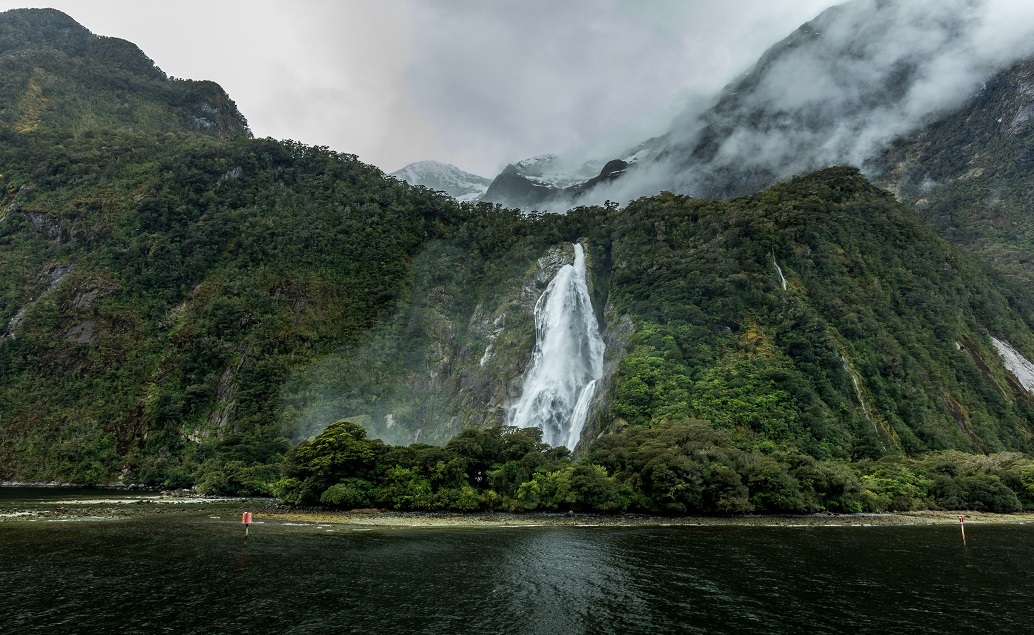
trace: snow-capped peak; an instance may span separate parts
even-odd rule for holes
[[[413,163],[389,175],[415,185],[419,185],[444,192],[460,201],[473,201],[479,199],[491,184],[491,180],[477,175],[466,172],[450,164],[430,160]]]
[[[581,183],[595,176],[603,165],[602,161],[591,161],[579,163],[563,159],[553,154],[544,154],[528,158],[517,162],[513,164],[519,174],[533,183],[560,189]]]

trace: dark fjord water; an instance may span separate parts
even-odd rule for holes
[[[675,633],[1024,633],[1034,629],[1034,525],[970,526],[968,547],[962,546],[957,527],[537,527],[470,529],[386,529],[270,523],[253,525],[248,545],[243,543],[238,517],[210,518],[207,512],[112,520],[0,522],[0,633],[230,633]]]

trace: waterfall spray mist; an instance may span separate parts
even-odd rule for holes
[[[520,427],[542,427],[544,441],[554,446],[563,445],[573,450],[581,434],[598,381],[602,376],[604,347],[587,288],[585,259],[581,245],[574,243],[574,263],[561,268],[538,300],[535,309],[536,342],[530,367],[525,376],[521,398],[509,411],[509,424]]]

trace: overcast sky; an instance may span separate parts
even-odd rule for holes
[[[665,130],[672,117],[692,100],[709,96],[753,64],[764,50],[835,2],[828,0],[467,0],[223,0],[144,2],[137,0],[54,0],[42,3],[0,0],[0,10],[26,6],[48,6],[63,10],[94,33],[132,40],[170,76],[214,80],[228,90],[257,136],[292,139],[355,154],[389,172],[417,160],[436,159],[491,178],[507,163],[538,154],[580,152],[605,156]]]

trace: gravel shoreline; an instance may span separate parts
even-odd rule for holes
[[[507,527],[530,526],[601,526],[614,527],[637,526],[737,526],[770,527],[871,526],[885,526],[958,524],[959,515],[964,516],[967,523],[1034,524],[1034,514],[989,514],[974,512],[958,512],[930,511],[884,514],[862,514],[760,515],[725,517],[691,516],[670,517],[626,514],[621,515],[539,513],[489,513],[463,514],[383,511],[358,513],[315,510],[288,510],[274,509],[264,512],[263,516],[290,522],[313,522],[321,524],[344,524],[383,527]]]
[[[74,520],[110,520],[138,517],[189,514],[212,514],[237,515],[246,510],[253,511],[255,521],[277,524],[353,525],[365,527],[398,528],[464,528],[562,526],[648,527],[671,526],[819,527],[826,526],[891,526],[957,524],[960,515],[969,523],[1002,524],[1034,524],[1034,513],[998,514],[967,511],[921,511],[878,514],[759,515],[726,517],[684,516],[669,517],[632,514],[608,515],[577,513],[517,513],[485,512],[465,514],[444,512],[401,512],[369,509],[345,511],[285,507],[270,499],[216,498],[191,498],[179,496],[147,495],[136,498],[77,500],[70,491],[68,499],[27,504],[0,501],[0,522]]]

